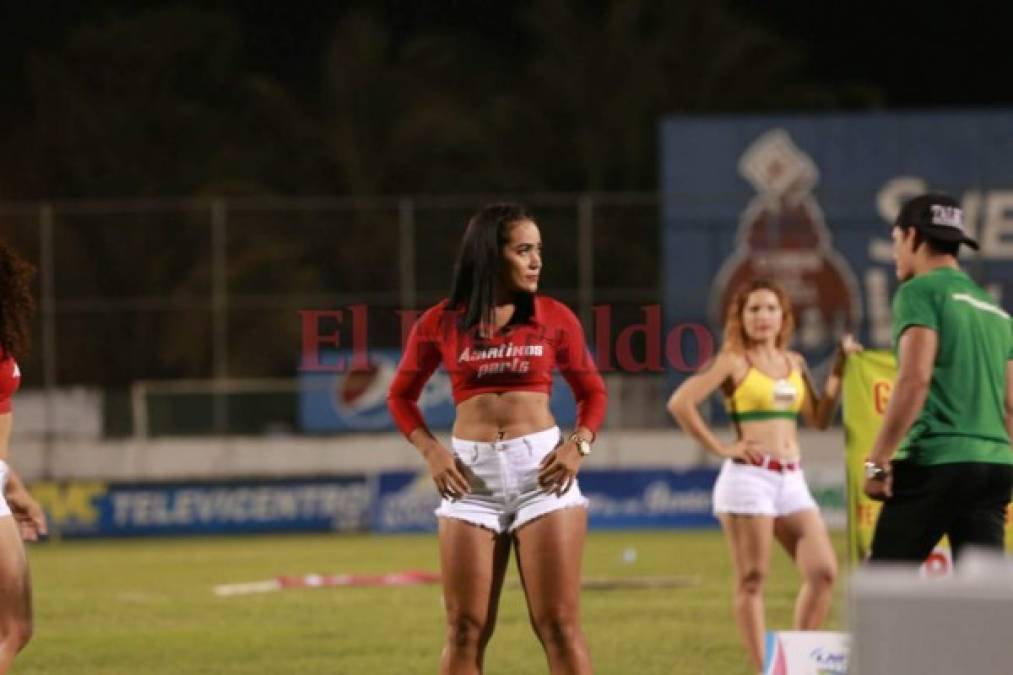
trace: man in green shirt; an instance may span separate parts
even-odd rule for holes
[[[1013,326],[1007,313],[960,269],[956,256],[961,243],[977,249],[979,244],[964,232],[959,202],[944,194],[925,194],[905,203],[893,225],[894,259],[900,284],[893,301],[893,339],[898,361],[898,375],[880,432],[867,461],[864,491],[869,497],[885,501],[873,536],[871,561],[923,562],[945,533],[957,558],[966,544],[1004,549],[1005,516],[1013,487],[1013,454],[1009,444],[1013,405]]]

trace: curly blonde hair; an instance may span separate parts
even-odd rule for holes
[[[768,279],[755,279],[740,286],[736,291],[728,307],[724,324],[723,339],[721,350],[743,354],[748,345],[749,341],[742,322],[742,315],[750,294],[759,290],[768,290],[777,296],[782,312],[782,324],[776,340],[776,346],[781,350],[789,344],[795,328],[794,312],[790,298],[782,286],[776,282]]]

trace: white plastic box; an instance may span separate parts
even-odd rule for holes
[[[862,567],[853,575],[850,588],[850,624],[853,637],[849,662],[849,675],[1010,675],[1013,671],[1013,562],[994,555],[967,553],[952,576],[932,578],[921,575],[914,569]]]

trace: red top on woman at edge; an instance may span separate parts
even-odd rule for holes
[[[417,428],[425,426],[417,401],[426,382],[441,362],[450,375],[454,400],[457,404],[480,393],[515,391],[552,392],[552,367],[557,367],[572,388],[577,404],[577,424],[596,433],[603,420],[607,404],[607,395],[604,383],[587,349],[581,325],[571,310],[559,301],[536,295],[530,317],[525,323],[509,324],[493,336],[479,338],[477,330],[462,332],[458,325],[459,310],[447,310],[448,300],[444,300],[424,312],[411,329],[403,356],[389,390],[388,401],[390,411],[399,429],[407,436]]]
[[[0,359],[0,414],[12,412],[12,404],[11,400],[14,393],[18,390],[21,380],[21,374],[17,363],[11,355]]]

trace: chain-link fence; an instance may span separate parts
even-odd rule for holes
[[[514,198],[529,207],[540,221],[545,249],[542,291],[572,305],[590,331],[594,305],[608,305],[614,327],[642,320],[642,306],[660,303],[658,200],[653,193],[341,199],[239,199],[84,202],[0,207],[0,234],[37,267],[39,307],[31,354],[21,357],[25,391],[19,404],[21,432],[48,435],[96,434],[103,437],[151,435],[298,433],[299,386],[297,378],[302,346],[301,310],[346,310],[364,305],[369,319],[368,347],[397,350],[402,336],[398,310],[423,308],[447,295],[456,250],[469,215],[486,203]],[[661,373],[625,376],[629,401],[661,397]],[[623,424],[657,424],[664,413],[635,403],[627,414],[616,413]]]
[[[837,217],[814,224],[789,212],[748,221],[756,210],[727,195],[676,195],[670,203],[689,204],[683,217],[667,219],[654,192],[358,199],[236,199],[66,203],[0,207],[0,234],[38,267],[39,306],[32,353],[21,358],[26,390],[19,395],[17,431],[47,438],[80,435],[102,438],[133,436],[307,434],[302,418],[307,382],[302,377],[305,311],[342,312],[344,323],[326,329],[337,332],[342,345],[397,352],[403,339],[402,311],[426,308],[448,294],[456,251],[469,216],[486,203],[513,198],[529,207],[539,222],[545,247],[541,291],[568,303],[579,315],[611,389],[608,425],[614,428],[668,427],[664,404],[675,371],[697,365],[706,352],[678,327],[691,325],[709,334],[713,349],[721,299],[742,274],[771,273],[789,281],[800,310],[797,345],[818,365],[841,329],[857,330],[869,346],[886,346],[889,341],[889,299],[895,286],[888,230],[880,218],[841,208],[854,199],[826,193],[819,202]],[[1010,278],[1007,257],[993,246],[965,259],[967,270],[1000,298]],[[721,205],[720,216],[693,217],[695,204]]]

